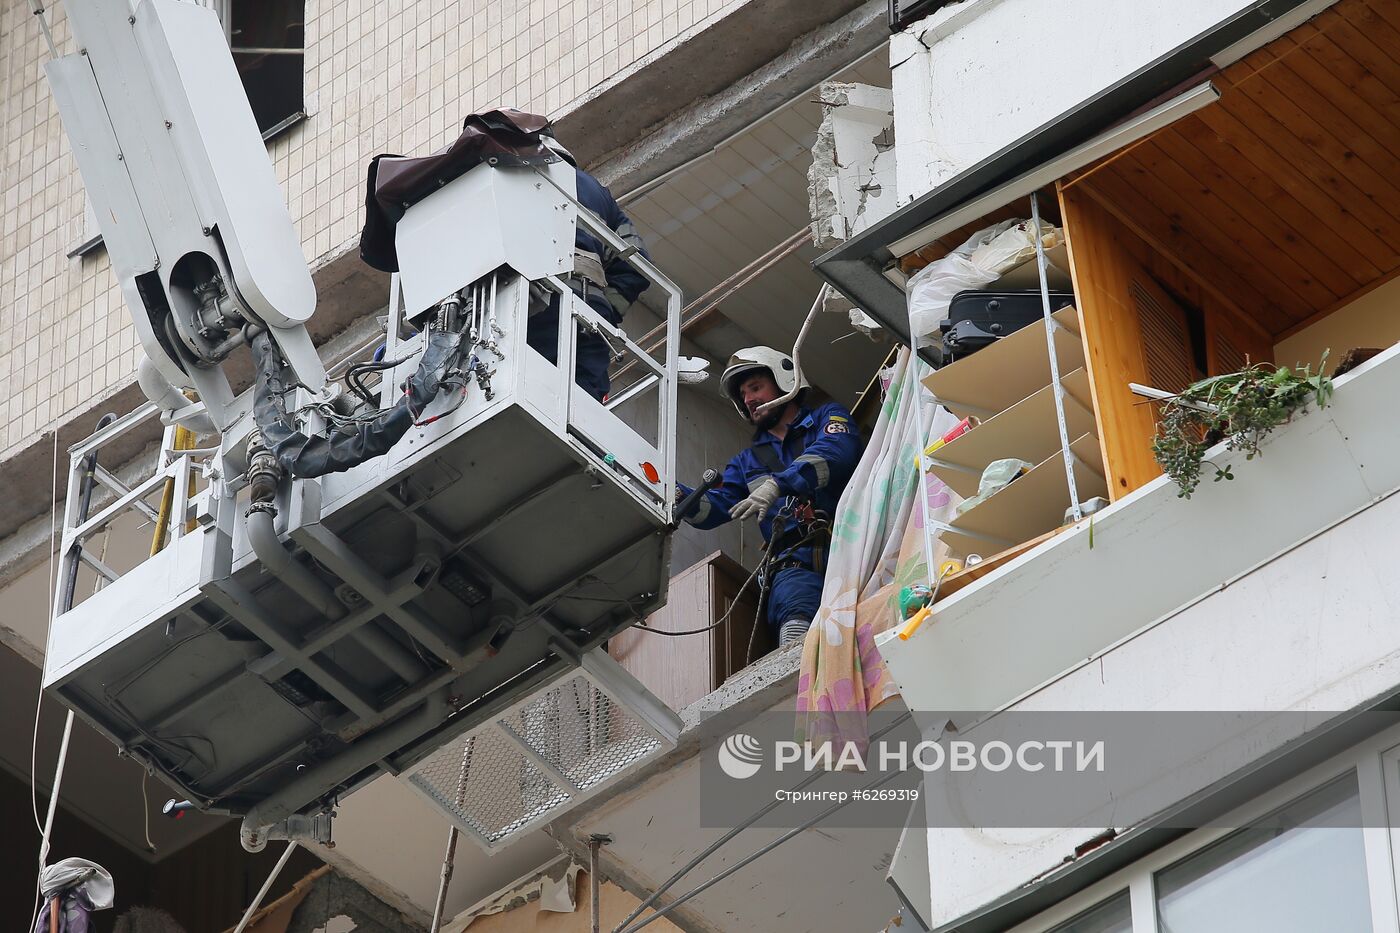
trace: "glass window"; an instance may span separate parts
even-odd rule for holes
[[[1157,874],[1156,889],[1160,933],[1237,933],[1242,930],[1267,930],[1273,933],[1313,933],[1320,930],[1344,930],[1356,933],[1372,930],[1356,776],[1350,773]]]
[[[304,108],[304,0],[203,0],[220,15],[239,72],[260,131],[265,135],[300,116]]]
[[[1129,893],[1125,891],[1077,916],[1066,923],[1055,927],[1049,933],[1131,933],[1132,925]]]

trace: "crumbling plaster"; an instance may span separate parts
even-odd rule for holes
[[[809,199],[813,220],[814,244],[825,250],[854,235],[892,211],[895,200],[895,163],[893,101],[890,89],[850,83],[830,82],[823,84],[818,95],[824,112],[813,149],[813,162],[809,171]]]

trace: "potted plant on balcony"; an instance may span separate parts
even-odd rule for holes
[[[1314,399],[1324,408],[1333,390],[1332,381],[1321,373],[1326,360],[1325,352],[1315,375],[1309,365],[1298,369],[1256,363],[1238,372],[1211,377],[1195,383],[1163,403],[1153,450],[1157,462],[1179,487],[1178,496],[1188,499],[1198,486],[1206,450],[1223,439],[1228,450],[1243,450],[1247,460],[1259,456],[1261,440]],[[1234,479],[1230,466],[1215,467],[1215,481]]]

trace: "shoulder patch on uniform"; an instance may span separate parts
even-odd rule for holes
[[[826,425],[824,431],[828,434],[846,434],[850,433],[847,425],[832,418]]]

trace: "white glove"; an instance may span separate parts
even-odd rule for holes
[[[729,513],[732,519],[740,520],[751,517],[760,520],[764,517],[781,493],[775,480],[768,476],[758,487],[754,489],[746,499],[742,500],[729,509]]]

